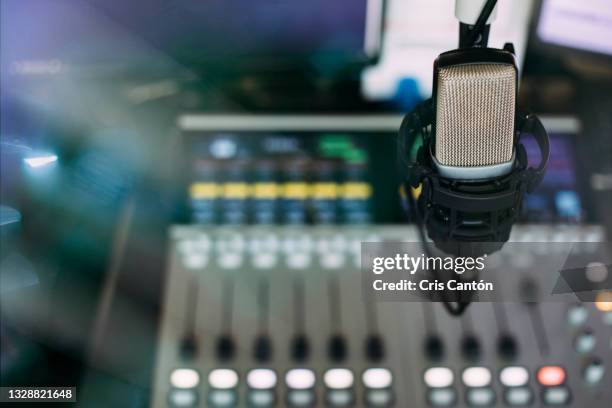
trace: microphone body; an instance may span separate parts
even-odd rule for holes
[[[549,153],[548,135],[536,116],[520,114],[516,105],[518,86],[518,72],[511,46],[505,49],[477,48],[458,49],[441,54],[434,64],[433,97],[406,116],[400,134],[400,153],[405,161],[417,139],[423,139],[415,158],[406,165],[404,171],[407,183],[413,194],[409,198],[414,207],[413,212],[437,247],[445,252],[457,255],[491,253],[501,248],[508,239],[513,225],[518,219],[524,194],[534,189],[543,176]],[[542,161],[536,169],[528,167],[526,152],[520,141],[522,133],[532,133],[540,148]]]

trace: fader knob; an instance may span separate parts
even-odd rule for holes
[[[472,335],[468,335],[462,340],[461,347],[464,357],[469,360],[475,360],[479,357],[480,353],[480,345],[478,339]]]
[[[295,361],[302,362],[308,359],[310,354],[310,346],[308,340],[306,336],[302,334],[296,335],[292,341],[291,348],[291,356]]]
[[[499,355],[503,358],[507,360],[511,360],[515,358],[518,353],[518,346],[515,340],[512,336],[508,334],[504,334],[499,338],[497,346]]]
[[[425,354],[430,360],[434,361],[438,361],[442,359],[444,355],[444,346],[442,340],[436,335],[430,335],[425,341],[424,347],[425,349]]]
[[[226,361],[232,359],[234,355],[235,351],[235,347],[234,342],[230,336],[224,335],[219,338],[216,345],[216,351],[218,359],[222,361]]]
[[[257,361],[264,362],[269,361],[272,356],[272,345],[269,337],[264,335],[257,337],[254,344],[254,357]]]
[[[340,335],[334,335],[330,339],[328,347],[328,355],[331,360],[336,362],[340,362],[346,359],[348,353],[347,351],[347,347],[345,339]]]
[[[366,350],[366,357],[371,361],[381,361],[384,357],[384,342],[382,338],[378,335],[370,335],[366,340],[365,348]]]

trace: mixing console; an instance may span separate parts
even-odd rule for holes
[[[612,360],[612,303],[607,298],[591,303],[526,302],[504,303],[473,303],[461,317],[451,317],[439,303],[391,302],[366,301],[362,294],[360,271],[361,242],[384,241],[417,241],[416,231],[410,227],[224,227],[176,226],[171,230],[170,253],[160,327],[157,360],[152,399],[152,407],[324,407],[434,407],[457,406],[463,407],[550,406],[603,407],[612,399],[610,364]],[[599,227],[575,226],[539,227],[516,226],[511,241],[597,242],[604,239]],[[508,262],[509,283],[519,286],[538,274],[531,264]]]

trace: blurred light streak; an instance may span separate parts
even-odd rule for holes
[[[36,168],[45,166],[58,161],[57,155],[50,154],[48,155],[44,155],[24,158],[25,163],[32,168]]]

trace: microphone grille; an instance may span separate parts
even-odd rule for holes
[[[447,166],[468,167],[485,166],[505,163],[511,160],[513,152],[515,109],[516,105],[516,71],[513,65],[494,63],[477,63],[444,67],[439,70],[437,81],[435,156],[440,163]]]

